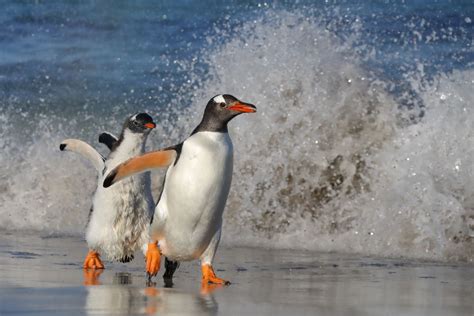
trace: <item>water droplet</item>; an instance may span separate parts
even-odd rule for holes
[[[446,100],[447,98],[448,97],[444,94],[441,94],[440,97],[441,100]]]
[[[467,17],[463,20],[467,23],[471,23],[473,21],[468,17]]]

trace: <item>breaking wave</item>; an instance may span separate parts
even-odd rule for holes
[[[241,116],[232,121],[230,131],[235,147],[234,178],[225,216],[223,239],[224,244],[331,251],[452,261],[474,261],[474,184],[472,154],[474,147],[474,110],[470,101],[474,98],[474,70],[461,70],[424,79],[422,67],[408,76],[405,84],[415,92],[418,106],[404,106],[407,96],[393,93],[393,82],[377,77],[367,69],[367,57],[355,52],[351,40],[337,36],[314,18],[291,12],[274,12],[229,31],[217,31],[208,37],[209,45],[203,55],[209,72],[203,78],[200,71],[193,75],[193,65],[184,63],[183,68],[189,67],[190,81],[166,108],[146,109],[158,117],[160,127],[150,136],[149,149],[169,145],[185,137],[200,120],[204,106],[210,97],[219,93],[230,93],[257,106],[258,114]],[[117,131],[124,117],[114,112],[106,123],[98,121],[91,108],[67,117],[59,115],[31,115],[6,104],[4,113],[0,117],[0,167],[0,226],[7,229],[40,231],[46,234],[82,234],[95,185],[95,171],[78,157],[58,152],[58,144],[65,137],[78,137],[95,144],[95,137],[103,128]],[[161,173],[155,173],[155,192],[158,193]],[[20,124],[26,120],[30,126],[24,130]]]

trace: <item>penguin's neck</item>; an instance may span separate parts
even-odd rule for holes
[[[125,129],[122,133],[119,139],[118,144],[113,153],[115,158],[122,157],[125,159],[129,159],[129,158],[140,154],[144,152],[147,135],[142,133],[134,133],[127,129]]]
[[[217,119],[211,115],[205,115],[207,114],[206,112],[200,123],[194,130],[191,134],[192,135],[198,132],[216,132],[227,133],[228,131],[228,126],[227,128],[228,121],[224,121]]]

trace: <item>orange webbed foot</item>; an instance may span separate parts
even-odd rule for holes
[[[84,269],[104,269],[104,266],[102,262],[98,253],[98,252],[90,250],[85,259],[83,266]]]
[[[149,277],[156,276],[159,270],[160,266],[161,257],[160,252],[157,245],[157,242],[153,242],[148,244],[148,248],[146,254],[146,270]]]
[[[230,285],[231,283],[232,282],[217,277],[211,265],[207,264],[203,264],[205,265],[202,265],[202,283],[205,284],[210,283],[215,284],[219,284]]]

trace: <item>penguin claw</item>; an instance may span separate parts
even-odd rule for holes
[[[158,272],[159,271],[161,258],[159,250],[156,242],[153,242],[148,244],[148,248],[146,254],[146,270],[148,278],[151,279],[151,277],[156,276]]]
[[[90,250],[85,259],[83,266],[84,269],[104,269],[104,266],[100,258],[100,255],[95,251]]]
[[[208,264],[204,264],[206,265],[202,265],[202,283],[205,284],[215,284],[230,285],[231,283],[230,281],[217,277],[214,271],[212,266]]]

